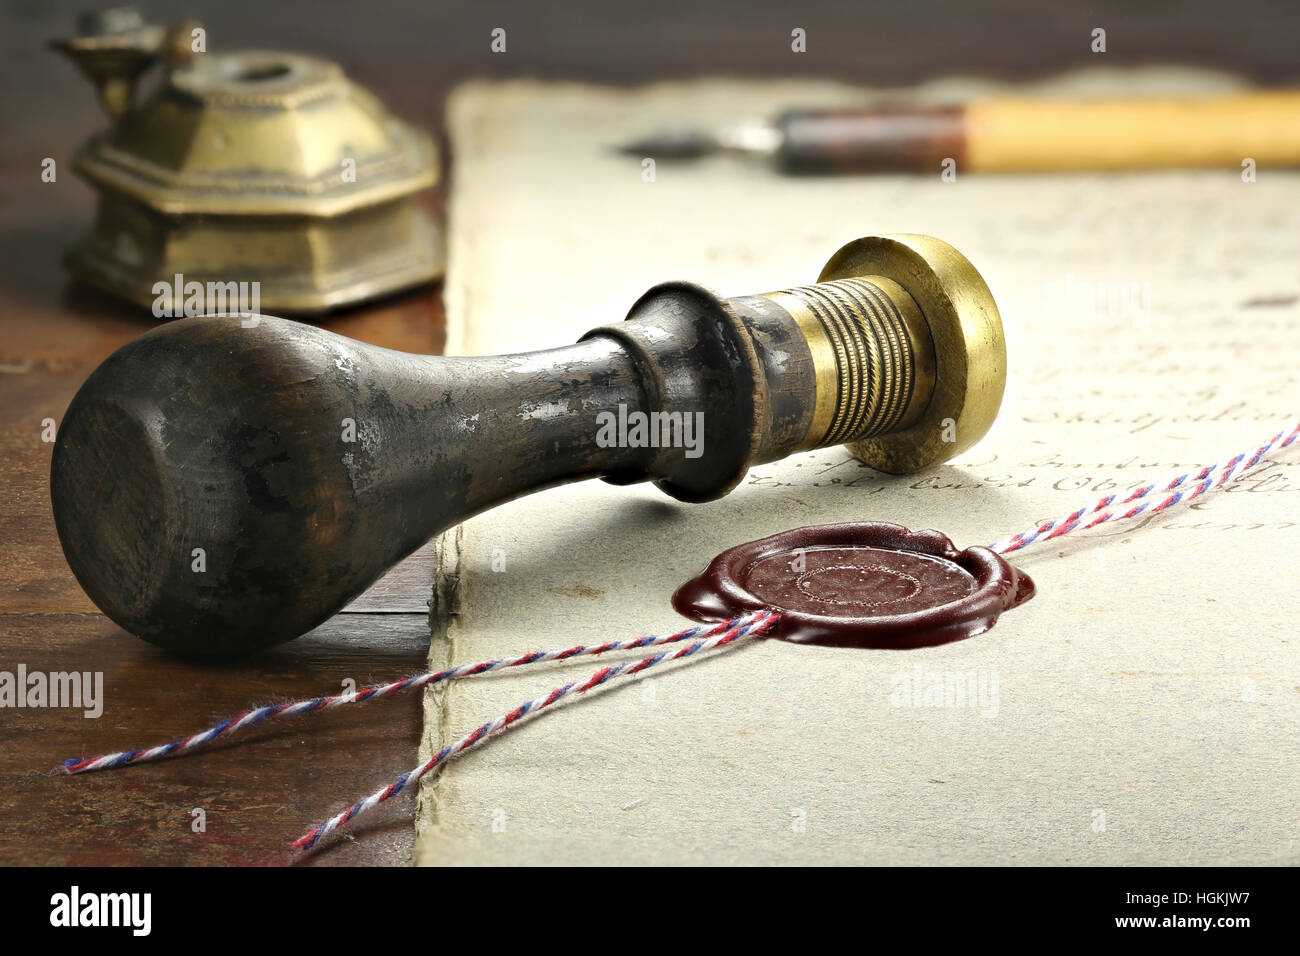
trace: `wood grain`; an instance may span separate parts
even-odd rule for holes
[[[48,490],[50,444],[41,441],[42,419],[59,419],[80,382],[107,353],[149,325],[96,294],[70,289],[43,306],[17,311],[8,297],[0,321],[0,474],[6,492],[0,496],[0,550],[6,555],[0,592],[0,669],[103,671],[107,701],[103,718],[90,721],[74,710],[0,710],[0,780],[0,864],[282,863],[291,859],[283,846],[309,825],[414,764],[422,727],[418,698],[378,706],[258,731],[268,742],[231,746],[207,757],[85,778],[67,778],[55,769],[67,756],[165,741],[267,700],[334,692],[346,676],[363,684],[423,671],[428,642],[427,609],[433,571],[431,550],[421,549],[360,597],[351,610],[276,653],[218,669],[166,657],[97,614],[68,569],[55,535]],[[442,311],[436,288],[330,321],[347,334],[396,348],[435,350],[441,347]],[[413,846],[409,807],[401,802],[350,841],[312,859],[312,863],[405,863]],[[190,833],[188,812],[196,807],[208,808],[208,833]],[[58,264],[27,252],[27,267],[39,280]]]
[[[103,672],[103,715],[95,720],[73,709],[0,709],[0,779],[0,865],[280,864],[298,860],[286,846],[303,831],[412,766],[418,746],[420,699],[415,695],[267,724],[200,754],[110,772],[69,777],[60,768],[64,759],[159,743],[196,731],[259,703],[340,691],[346,678],[360,686],[421,670],[428,628],[424,616],[409,614],[342,614],[306,637],[257,658],[226,667],[182,661],[148,646],[97,614],[0,614],[5,670],[24,663],[29,671]],[[411,852],[411,802],[398,800],[368,818],[343,841],[306,861],[310,864],[405,863]],[[206,832],[192,833],[192,810],[206,812]]]

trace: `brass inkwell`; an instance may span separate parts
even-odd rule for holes
[[[73,168],[99,192],[99,210],[93,229],[68,255],[66,265],[81,280],[159,312],[161,285],[204,290],[201,310],[186,292],[185,313],[233,311],[226,300],[243,284],[256,290],[256,310],[297,314],[316,313],[370,299],[438,278],[444,265],[441,229],[414,197],[439,179],[437,154],[430,138],[388,114],[373,95],[349,81],[337,64],[295,53],[254,51],[207,53],[204,28],[191,21],[170,28],[146,23],[133,10],[121,9],[80,17],[77,37],[53,41],[95,84],[112,125],[86,142],[76,154]],[[138,107],[132,103],[137,78],[159,60],[168,72],[159,90]],[[183,314],[179,300],[168,315]]]

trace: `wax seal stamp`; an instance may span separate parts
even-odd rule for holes
[[[972,547],[960,552],[946,536],[934,530],[913,532],[897,524],[867,521],[800,528],[734,547],[717,556],[703,573],[687,582],[674,594],[673,605],[679,613],[700,621],[717,621],[764,608],[777,608],[783,616],[773,636],[800,643],[871,648],[911,648],[937,645],[975,636],[991,628],[1003,612],[1029,600],[1036,591],[1031,579],[988,548]]]
[[[599,477],[618,485],[650,480],[682,502],[708,502],[731,492],[754,467],[809,449],[844,443],[868,466],[891,473],[916,472],[958,455],[992,426],[1002,397],[1006,363],[1001,323],[991,294],[973,266],[952,247],[930,236],[868,236],[837,251],[818,282],[777,292],[725,299],[696,284],[673,281],[654,286],[633,305],[626,320],[598,327],[566,349],[492,357],[452,358],[397,353],[268,315],[248,324],[217,315],[182,319],[135,339],[106,360],[83,385],[61,421],[51,467],[51,502],[67,561],[91,599],[123,629],[187,654],[215,656],[250,652],[304,634],[350,603],[393,565],[434,535],[487,508],[556,484]],[[201,575],[169,557],[205,543],[227,555]],[[356,453],[339,451],[337,423],[366,422]],[[708,419],[708,446],[691,442],[686,427]]]

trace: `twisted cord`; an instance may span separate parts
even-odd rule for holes
[[[399,777],[386,787],[364,798],[325,822],[309,830],[293,843],[294,848],[306,851],[316,846],[322,838],[415,783],[432,770],[507,730],[527,715],[537,713],[567,697],[579,695],[619,677],[630,677],[662,662],[678,660],[697,653],[740,644],[745,640],[769,632],[781,618],[776,610],[762,610],[725,622],[725,630],[671,651],[666,651],[634,661],[630,660],[602,668],[583,681],[563,685],[483,724],[454,743],[444,747],[428,760]]]
[[[709,626],[699,625],[663,636],[645,636],[627,640],[530,653],[511,658],[483,661],[420,675],[339,695],[319,697],[260,707],[224,721],[203,731],[152,748],[65,760],[63,768],[69,775],[121,767],[170,757],[197,749],[269,720],[379,699],[402,692],[418,689],[447,680],[532,664],[670,644],[727,632],[743,617]]]
[[[1221,489],[1235,471],[1240,476],[1257,465],[1270,450],[1287,448],[1300,434],[1300,421],[1287,431],[1279,432],[1271,439],[1251,452],[1237,454],[1225,462],[1175,476],[1165,484],[1145,484],[1126,494],[1110,494],[1088,507],[1081,508],[1060,519],[1050,521],[991,545],[989,549],[1003,554],[1015,552],[1037,542],[1045,542],[1079,530],[1087,530],[1107,522],[1128,520],[1144,514],[1154,515],[1181,504],[1189,504],[1209,491]],[[1148,500],[1162,495],[1159,501]]]

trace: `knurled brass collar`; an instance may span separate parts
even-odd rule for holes
[[[878,470],[898,474],[915,472],[958,456],[984,436],[996,417],[1005,387],[1006,355],[1000,315],[985,282],[969,261],[949,244],[928,236],[901,234],[859,239],[841,248],[824,267],[817,284],[768,295],[794,317],[808,342],[813,362],[817,396],[805,448],[845,443],[856,457]]]
[[[920,309],[900,285],[881,275],[829,281],[768,295],[794,317],[812,352],[817,394],[812,422],[802,447],[811,448],[839,444],[909,427],[919,419],[933,391],[935,363],[929,330]]]

